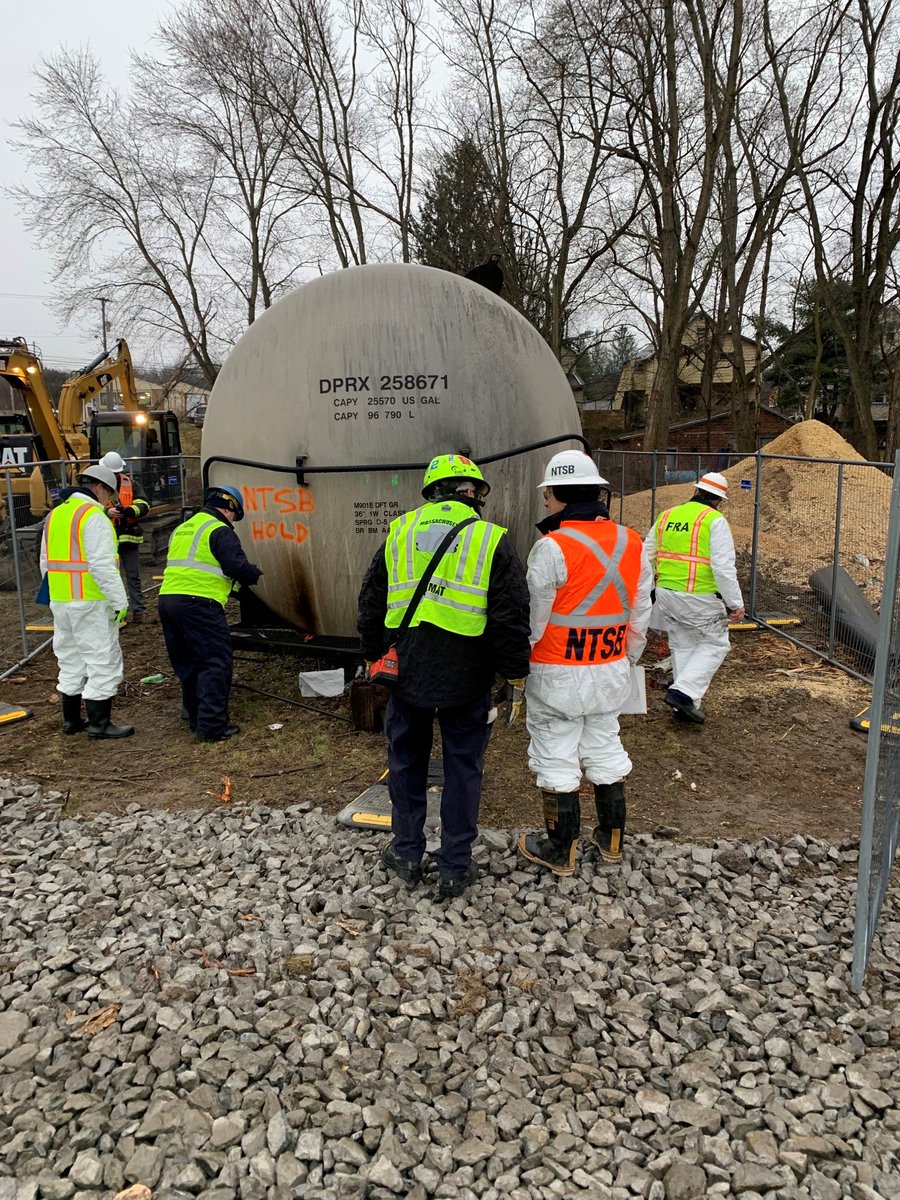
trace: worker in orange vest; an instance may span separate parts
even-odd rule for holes
[[[110,451],[100,459],[100,464],[116,473],[118,486],[118,501],[106,510],[116,531],[120,563],[129,598],[129,622],[140,623],[149,620],[142,590],[140,570],[140,548],[144,540],[141,521],[150,511],[149,501],[139,482],[125,472],[126,464],[118,452]]]
[[[542,791],[546,833],[521,835],[518,845],[524,857],[562,876],[573,875],[580,831],[580,787],[583,772],[594,786],[597,823],[589,838],[606,862],[621,862],[626,812],[624,782],[633,765],[619,738],[619,714],[631,691],[631,667],[643,653],[651,609],[652,572],[638,533],[612,521],[600,493],[609,486],[588,454],[573,450],[557,453],[549,462],[541,485],[548,516],[537,525],[543,536],[530,551],[527,572],[531,610],[531,660],[526,688],[529,764]]]

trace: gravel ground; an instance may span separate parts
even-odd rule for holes
[[[288,1197],[522,1200],[561,1198],[680,1200],[708,1196],[875,1200],[900,1198],[900,962],[896,895],[886,901],[866,993],[848,993],[856,850],[805,839],[699,846],[633,837],[622,869],[602,868],[590,852],[573,880],[558,881],[516,861],[510,834],[484,831],[477,853],[484,877],[466,897],[445,905],[386,878],[376,859],[380,839],[341,830],[310,806],[98,815],[90,821],[60,819],[60,795],[0,779],[0,1200],[89,1198],[142,1181],[158,1200]]]

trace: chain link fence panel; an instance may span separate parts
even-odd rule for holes
[[[595,452],[598,468],[613,489],[611,516],[645,535],[662,511],[688,498],[688,485],[710,470],[729,473],[729,499],[722,511],[729,521],[735,544],[738,572],[749,616],[859,677],[871,678],[874,650],[875,608],[880,594],[887,543],[887,521],[893,465],[782,456],[613,451]]]
[[[878,634],[875,659],[872,700],[869,712],[869,728],[863,806],[851,985],[856,993],[862,989],[868,960],[876,933],[878,919],[888,887],[900,837],[900,458],[898,454],[895,463]]]

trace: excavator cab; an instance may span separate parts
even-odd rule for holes
[[[90,417],[89,434],[91,459],[98,459],[109,451],[115,450],[125,459],[129,470],[146,491],[151,507],[173,503],[181,504],[182,494],[180,429],[176,415],[169,410],[133,411],[96,412]]]
[[[19,412],[2,412],[0,416],[0,468],[20,468],[28,464],[39,460],[39,455],[35,453],[36,435],[27,414]]]

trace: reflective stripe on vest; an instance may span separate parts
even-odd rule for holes
[[[486,627],[487,599],[493,557],[505,528],[478,519],[460,533],[445,553],[411,619],[410,628],[426,622],[464,636],[480,636]],[[385,558],[388,574],[388,593],[385,623],[388,628],[399,628],[419,581],[432,557],[451,528],[474,514],[472,508],[457,501],[437,501],[410,512],[392,522],[385,548]]]
[[[47,559],[47,571],[50,599],[57,602],[80,601],[101,601],[106,598],[90,573],[84,548],[83,535],[86,522],[94,515],[106,516],[103,508],[75,494],[51,511],[48,517],[45,531]]]
[[[175,529],[170,539],[166,564],[160,594],[185,595],[216,600],[224,606],[230,597],[232,584],[210,548],[210,535],[223,524],[220,520],[201,511]]]
[[[711,565],[709,545],[711,527],[715,520],[724,519],[717,510],[694,501],[690,501],[662,513],[656,525],[657,559],[657,585],[668,590],[700,594],[716,594],[717,587]]]
[[[531,651],[533,662],[584,666],[614,662],[624,657],[627,628],[640,576],[642,543],[635,531],[608,520],[593,522],[566,522],[548,536],[560,548],[566,564],[567,580],[557,591],[546,629]]]

